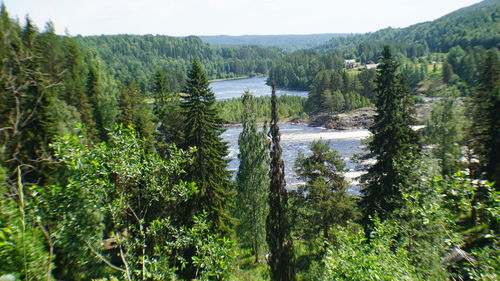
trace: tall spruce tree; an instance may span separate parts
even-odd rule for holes
[[[363,186],[361,191],[362,195],[360,204],[363,214],[363,219],[366,226],[370,224],[370,217],[376,214],[383,220],[389,217],[394,210],[402,207],[402,187],[408,188],[412,183],[411,174],[412,162],[420,151],[420,147],[417,135],[410,126],[413,122],[412,113],[413,109],[412,98],[408,90],[403,76],[397,71],[399,64],[393,59],[390,48],[386,46],[383,50],[379,66],[377,70],[376,87],[376,114],[374,118],[374,125],[369,129],[373,135],[368,145],[369,152],[367,157],[374,157],[376,161],[362,178]]]
[[[238,221],[237,233],[240,240],[244,242],[244,246],[251,248],[253,254],[255,258],[255,262],[259,262],[259,257],[265,245],[265,222],[268,212],[267,197],[267,192],[269,185],[269,142],[265,133],[266,129],[264,126],[262,133],[258,131],[255,114],[255,97],[248,91],[244,93],[242,100],[244,108],[243,116],[243,130],[239,137],[238,142],[240,154],[238,155],[240,162],[237,177],[236,214]]]
[[[230,207],[234,194],[229,172],[227,168],[227,144],[222,141],[221,134],[223,133],[222,122],[215,107],[215,96],[209,87],[207,76],[200,63],[195,59],[187,75],[187,83],[182,105],[184,118],[184,141],[183,148],[195,147],[197,151],[193,152],[193,163],[186,168],[187,175],[186,180],[196,183],[199,193],[187,202],[185,213],[187,220],[191,220],[193,215],[202,211],[207,211],[207,219],[213,223],[214,231],[224,236],[231,236],[233,221],[230,215]]]
[[[93,114],[92,105],[90,104],[86,89],[86,69],[83,56],[77,42],[73,38],[67,37],[63,39],[64,53],[64,65],[65,71],[63,75],[63,84],[65,89],[64,98],[67,104],[76,107],[81,117],[81,121],[86,125],[88,137],[92,140],[96,140],[97,132]]]
[[[113,130],[118,114],[118,98],[117,89],[113,79],[109,75],[104,72],[101,62],[98,57],[97,53],[93,51],[88,51],[85,56],[85,62],[88,69],[86,80],[86,88],[89,101],[92,106],[94,122],[96,126],[97,135],[96,139],[103,141],[108,140],[109,134],[108,136],[109,131]]]
[[[474,105],[473,120],[473,149],[479,160],[479,171],[485,179],[495,182],[495,187],[498,189],[500,185],[500,93],[500,72],[498,51],[494,50],[490,50],[486,55],[482,73],[479,79],[479,83],[473,101]]]
[[[270,184],[269,203],[269,214],[266,221],[266,237],[270,253],[269,261],[271,281],[291,281],[296,280],[295,265],[295,260],[292,239],[291,240],[288,207],[288,196],[286,188],[284,163],[281,157],[282,151],[280,144],[280,134],[278,124],[278,116],[277,99],[274,86],[272,87],[271,108],[271,121],[269,134],[271,138],[270,157],[271,157],[270,170],[270,176],[271,180]]]
[[[48,103],[47,97],[48,89],[54,86],[41,70],[39,55],[37,51],[38,44],[37,40],[38,32],[28,17],[23,28],[12,21],[3,5],[0,14],[0,94],[0,132],[2,137],[0,141],[0,159],[9,172],[8,184],[12,186],[17,185],[17,167],[20,167],[25,185],[45,183],[47,179],[41,169],[44,163],[40,160],[47,157],[47,135],[42,124]]]
[[[157,130],[155,135],[156,139],[156,150],[164,157],[168,156],[167,155],[169,145],[173,143],[178,144],[182,144],[182,135],[183,119],[180,110],[178,96],[169,92],[168,85],[164,70],[158,70],[153,78],[152,89],[155,100],[154,109],[155,121],[157,125]]]

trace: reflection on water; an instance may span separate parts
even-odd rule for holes
[[[243,93],[247,90],[251,91],[255,96],[271,96],[271,87],[266,85],[266,81],[267,77],[253,77],[255,78],[242,79],[228,80],[215,82],[211,82],[210,86],[212,90],[215,94],[217,100],[222,100],[241,97]],[[295,95],[305,97],[307,97],[308,93],[307,91],[298,91],[282,89],[277,89],[277,95]]]
[[[366,130],[358,130],[336,131],[328,130],[323,128],[311,127],[300,125],[284,124],[280,125],[281,139],[281,144],[283,151],[283,157],[285,164],[285,171],[287,186],[289,188],[294,188],[300,182],[293,170],[293,166],[299,150],[307,154],[308,152],[308,146],[311,141],[322,139],[326,141],[330,141],[330,147],[338,152],[346,164],[347,171],[344,175],[351,181],[353,185],[357,184],[356,178],[363,172],[356,169],[356,163],[353,162],[352,156],[362,152],[362,148],[361,139],[366,138],[370,133]],[[230,159],[229,168],[236,173],[239,163],[238,158],[238,137],[242,130],[242,127],[229,127],[222,136],[229,145],[230,149],[228,158]],[[353,187],[353,191],[358,190]]]

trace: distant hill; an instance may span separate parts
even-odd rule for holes
[[[487,0],[458,10],[433,21],[416,24],[405,28],[387,28],[371,33],[345,37],[335,37],[315,49],[321,52],[325,52],[351,49],[363,43],[386,41],[415,45],[432,52],[448,52],[450,48],[459,45],[464,49],[471,47],[480,45],[486,48],[496,47],[500,47],[500,25],[498,21],[500,16],[500,0]]]
[[[267,47],[276,47],[288,52],[303,49],[313,48],[325,43],[332,38],[339,37],[347,37],[352,36],[352,34],[338,33],[329,33],[325,34],[292,35],[250,35],[232,36],[226,35],[204,36],[198,36],[203,41],[210,44],[224,46],[244,46],[253,45]]]
[[[160,35],[103,35],[99,36],[75,37],[80,46],[86,49],[92,49],[96,51],[117,79],[132,77],[138,81],[142,88],[146,89],[154,74],[157,69],[162,69],[168,73],[168,77],[176,77],[169,87],[176,89],[181,87],[184,75],[191,65],[193,58],[197,58],[204,66],[210,79],[258,75],[266,74],[274,61],[284,53],[276,48],[253,46],[215,46],[202,42],[196,35],[182,38]]]

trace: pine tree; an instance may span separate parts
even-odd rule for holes
[[[88,69],[86,80],[86,94],[92,107],[94,122],[96,126],[95,130],[97,131],[96,139],[103,141],[108,140],[109,131],[113,130],[117,118],[118,112],[117,108],[118,106],[117,90],[113,80],[104,72],[100,61],[97,55],[94,51],[89,51],[85,57],[85,62]]]
[[[381,62],[377,70],[376,87],[376,115],[374,119],[374,125],[369,129],[373,136],[368,145],[369,152],[368,157],[375,157],[376,163],[369,168],[367,173],[362,178],[363,183],[361,205],[365,225],[369,225],[370,217],[376,214],[382,219],[388,218],[393,211],[401,207],[402,201],[401,188],[411,186],[411,176],[412,162],[420,151],[417,135],[410,126],[413,122],[412,115],[412,98],[409,93],[403,77],[397,72],[398,64],[393,58],[389,47],[385,47],[382,53]]]
[[[479,160],[479,172],[484,174],[481,176],[490,181],[494,181],[497,189],[500,185],[500,104],[500,69],[499,65],[498,52],[494,50],[490,50],[486,55],[482,73],[479,79],[479,83],[473,101],[474,106],[473,119],[473,149]]]
[[[191,147],[197,148],[193,155],[193,163],[186,168],[187,175],[186,180],[196,183],[199,193],[187,203],[185,213],[187,220],[191,220],[192,216],[202,211],[207,211],[207,217],[213,224],[214,231],[225,236],[230,236],[233,223],[229,213],[233,194],[229,173],[227,169],[227,144],[222,141],[221,135],[223,131],[222,124],[215,107],[215,96],[209,87],[207,76],[200,63],[195,59],[187,76],[187,82],[184,99],[182,104],[184,119],[184,141],[183,148],[187,149]]]
[[[270,253],[269,261],[271,280],[276,281],[291,281],[296,280],[294,251],[290,231],[288,207],[288,197],[285,180],[284,163],[281,157],[282,151],[280,144],[280,134],[278,124],[278,114],[276,93],[273,84],[271,102],[271,125],[269,134],[271,138],[271,144],[270,155],[271,159],[270,170],[270,176],[271,180],[269,198],[269,214],[266,221],[266,237]]]
[[[147,139],[146,145],[149,152],[153,151],[154,139],[153,137],[155,128],[154,126],[152,113],[145,103],[144,99],[139,92],[136,80],[128,79],[126,83],[122,86],[120,98],[120,110],[119,121],[124,125],[133,127],[143,138]]]
[[[320,141],[314,141],[308,146],[312,153],[307,156],[300,152],[295,163],[295,170],[298,176],[301,180],[305,180],[305,184],[298,186],[295,205],[298,205],[298,219],[302,233],[306,234],[305,240],[312,241],[322,236],[325,239],[330,239],[330,229],[332,225],[345,225],[349,219],[353,218],[355,208],[352,200],[347,193],[348,183],[345,179],[343,173],[345,170],[344,163],[336,151],[330,149],[328,142]]]
[[[181,144],[183,132],[182,133],[183,121],[180,110],[178,98],[171,93],[169,91],[165,74],[162,70],[158,70],[153,79],[152,91],[155,99],[154,111],[155,119],[157,129],[155,137],[156,137],[156,150],[163,156],[166,158],[169,144],[175,143],[176,144]]]
[[[267,191],[269,184],[269,142],[265,133],[266,129],[264,126],[262,133],[258,131],[255,114],[255,99],[250,92],[245,92],[242,99],[244,108],[243,117],[243,130],[239,137],[238,142],[240,152],[239,157],[240,163],[237,175],[237,182],[236,211],[238,222],[237,233],[241,241],[250,247],[255,258],[255,262],[259,262],[259,257],[265,245],[265,220],[268,212],[267,197]]]
[[[26,19],[26,23],[22,29],[10,20],[4,6],[1,12],[0,35],[0,52],[1,56],[0,73],[0,130],[2,137],[0,144],[1,150],[0,160],[4,161],[6,167],[10,173],[9,184],[15,185],[17,181],[16,170],[18,166],[22,168],[23,180],[27,185],[44,183],[47,178],[43,176],[41,159],[47,157],[47,135],[41,120],[44,115],[48,102],[47,98],[48,88],[53,86],[51,82],[41,70],[40,61],[37,50],[38,44],[37,40],[38,32],[29,19]]]
[[[77,109],[80,114],[82,122],[86,125],[88,137],[92,140],[95,140],[97,133],[93,115],[93,110],[86,92],[86,71],[83,58],[82,53],[76,41],[72,38],[66,37],[68,38],[64,38],[64,66],[65,70],[63,79],[63,83],[65,90],[64,97],[63,97],[67,104],[71,105],[77,108]]]

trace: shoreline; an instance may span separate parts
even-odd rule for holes
[[[262,75],[252,76],[244,75],[246,76],[241,76],[229,78],[222,78],[210,80],[208,81],[209,83],[216,82],[220,82],[234,80],[238,80],[254,78],[258,78],[267,77],[267,75]]]

